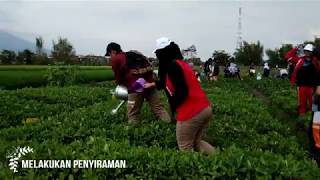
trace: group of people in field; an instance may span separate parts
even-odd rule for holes
[[[156,40],[156,46],[154,53],[159,61],[158,78],[155,77],[151,66],[146,57],[140,53],[136,51],[123,52],[120,45],[113,42],[108,44],[106,51],[106,56],[110,56],[113,70],[117,84],[126,86],[128,90],[127,112],[128,114],[128,122],[131,124],[138,124],[140,120],[139,116],[144,100],[148,102],[154,114],[161,120],[167,122],[172,122],[176,124],[176,138],[179,149],[183,151],[188,151],[195,150],[209,155],[215,152],[215,148],[207,142],[202,139],[203,130],[212,118],[212,105],[204,92],[201,88],[200,84],[191,66],[183,60],[183,56],[179,47],[175,42],[165,37]],[[158,90],[163,90],[167,96],[170,107],[170,113],[166,111],[160,99]],[[142,83],[143,81],[143,91],[137,91],[136,84]]]
[[[217,81],[220,71],[219,64],[216,60],[216,59],[209,58],[204,64],[203,67],[204,73],[207,78],[207,80],[212,81]],[[225,67],[224,70],[224,77],[226,78],[237,77],[240,79],[241,79],[240,74],[240,69],[237,65],[237,64],[230,62],[228,62]]]
[[[145,56],[137,51],[133,51],[123,52],[120,45],[113,42],[108,44],[106,51],[106,56],[111,56],[112,67],[117,84],[126,86],[129,93],[127,106],[128,122],[131,124],[138,124],[140,120],[139,117],[144,100],[148,101],[151,109],[158,118],[165,122],[172,122],[176,124],[176,138],[178,146],[180,150],[196,150],[207,154],[211,154],[215,151],[214,147],[202,139],[203,130],[212,118],[212,105],[201,87],[197,76],[190,65],[184,61],[179,47],[176,43],[165,37],[156,40],[156,48],[154,52],[159,62],[158,77],[154,76],[153,69]],[[285,58],[288,63],[289,69],[282,69],[278,68],[279,74],[276,76],[282,78],[289,77],[292,85],[296,85],[298,94],[298,113],[301,117],[308,111],[312,111],[312,119],[308,133],[310,138],[313,153],[318,153],[320,146],[320,66],[312,44],[307,44],[304,46],[298,46],[287,52]],[[219,74],[219,66],[215,59],[210,58],[205,62],[203,67],[204,73],[208,80],[217,81]],[[224,77],[229,78],[236,77],[240,79],[240,69],[235,63],[229,62],[225,65],[224,72]],[[159,90],[163,90],[167,96],[170,107],[170,114],[164,107],[160,99]],[[266,61],[263,67],[263,77],[269,77],[270,73],[270,67]],[[255,68],[253,64],[249,66],[248,72],[249,76],[256,76]],[[137,91],[136,86],[138,82],[143,82],[143,90]],[[298,55],[299,48],[303,48],[303,55]]]
[[[204,74],[207,80],[212,81],[217,81],[218,79],[219,73],[220,71],[219,64],[215,59],[209,58],[204,64],[203,66]],[[227,62],[224,68],[224,77],[227,78],[237,78],[241,80],[242,80],[240,73],[240,69],[238,65],[236,63],[232,62]],[[261,72],[256,72],[256,68],[254,64],[250,64],[247,72],[248,76],[253,77],[257,76],[258,80],[260,76],[267,77],[271,76],[270,75],[271,69],[268,63],[269,62],[265,62],[264,61],[262,74],[259,73]],[[275,76],[273,77],[278,78],[286,78],[289,76],[288,69],[284,68],[280,68],[276,65],[277,72]]]

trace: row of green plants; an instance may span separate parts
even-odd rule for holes
[[[278,79],[274,80],[268,79],[264,79],[260,81],[251,80],[248,84],[247,88],[251,89],[250,91],[254,90],[260,92],[268,101],[267,103],[270,107],[269,112],[275,116],[278,116],[282,123],[283,123],[290,127],[298,138],[299,144],[303,146],[305,150],[309,150],[310,146],[309,139],[307,135],[307,132],[310,125],[311,117],[311,112],[307,112],[304,116],[298,116],[298,105],[297,90],[297,86],[290,84],[289,79]]]
[[[247,81],[229,80],[222,80],[217,83],[204,83],[203,86],[209,98],[213,104],[214,115],[206,131],[205,139],[217,148],[217,152],[211,156],[205,156],[195,152],[180,152],[177,148],[175,136],[175,125],[158,121],[147,106],[143,107],[140,124],[132,126],[127,123],[126,111],[123,107],[116,116],[110,115],[110,111],[119,102],[112,100],[109,90],[115,86],[111,83],[103,84],[96,86],[80,86],[52,87],[11,91],[0,91],[6,98],[6,106],[0,106],[0,110],[12,115],[20,111],[20,118],[35,116],[39,118],[39,122],[10,124],[16,117],[6,117],[0,120],[8,123],[0,130],[0,147],[1,161],[5,165],[7,161],[4,155],[14,147],[21,146],[32,146],[35,152],[25,157],[30,159],[127,159],[128,169],[23,169],[14,175],[7,167],[0,169],[0,176],[10,178],[22,179],[27,178],[31,179],[64,178],[96,178],[100,179],[119,178],[134,179],[138,178],[163,179],[175,179],[183,177],[195,179],[222,178],[238,178],[242,179],[255,178],[273,179],[277,177],[288,178],[319,178],[320,174],[316,164],[307,157],[306,151],[298,142],[299,140],[292,129],[271,114],[268,106],[252,95],[248,90]],[[35,108],[23,108],[28,105]]]
[[[289,79],[275,79],[275,80],[266,78],[261,81],[250,80],[248,84],[251,89],[255,89],[261,92],[264,96],[268,97],[268,99],[273,106],[270,108],[273,110],[280,110],[284,112],[289,116],[291,121],[293,121],[297,120],[300,122],[304,123],[304,126],[307,127],[309,122],[311,118],[311,114],[307,112],[306,116],[298,117],[297,111],[298,106],[297,91],[297,86],[295,85],[291,85],[289,81]]]
[[[66,88],[54,87],[32,88],[28,88],[20,89],[12,91],[8,90],[4,90],[0,91],[1,102],[0,105],[0,128],[6,128],[12,126],[17,126],[22,124],[22,122],[28,118],[40,118],[52,116],[58,114],[62,112],[69,112],[74,110],[75,108],[84,107],[100,102],[106,101],[110,98],[108,93],[110,89],[106,87],[94,87],[87,85],[81,86],[70,86]]]
[[[108,67],[103,68],[90,66],[91,67],[77,66],[20,66],[13,66],[15,67],[8,66],[0,67],[0,89],[14,89],[26,87],[36,87],[49,85],[54,86],[59,86],[72,85],[76,84],[98,82],[112,80],[113,76],[112,70]]]
[[[246,85],[247,81],[229,80],[219,82],[213,86],[207,85],[206,89],[210,89],[207,93],[214,105],[214,112],[215,116],[214,123],[210,124],[215,128],[208,128],[211,132],[213,141],[214,143],[216,137],[224,137],[215,141],[221,141],[221,144],[225,144],[229,146],[233,143],[243,148],[250,150],[257,150],[268,151],[283,155],[292,154],[298,159],[303,159],[305,156],[305,150],[298,144],[298,140],[295,133],[295,130],[285,124],[280,120],[271,114],[269,105],[265,104],[248,91]]]

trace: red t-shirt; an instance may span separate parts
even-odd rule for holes
[[[177,114],[176,117],[177,121],[185,121],[189,120],[206,108],[210,106],[210,103],[203,90],[202,90],[200,85],[191,67],[185,62],[181,60],[176,61],[182,69],[185,81],[188,88],[188,95],[186,99],[184,101],[176,110]],[[166,88],[170,94],[174,94],[174,87],[169,77],[167,75],[166,82]]]

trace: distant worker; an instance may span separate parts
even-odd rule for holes
[[[211,67],[211,78],[210,80],[216,81],[218,80],[218,76],[220,72],[219,65],[216,59],[213,59],[213,61],[210,67]]]
[[[270,72],[270,68],[267,62],[264,63],[263,74],[264,77],[269,77]]]
[[[230,65],[230,62],[229,62],[225,65],[224,72],[224,76],[225,78],[229,78],[230,77],[230,73],[228,69]]]
[[[277,72],[275,76],[275,78],[279,78],[283,79],[288,78],[288,69],[284,68],[280,68],[277,64],[276,66]]]
[[[253,62],[249,67],[249,73],[250,77],[256,76],[255,75],[256,71],[255,70]]]
[[[216,81],[218,80],[218,76],[220,71],[219,70],[219,66],[217,62],[216,63],[216,59],[209,58],[206,62],[205,65],[207,69],[207,79],[210,81]]]
[[[288,76],[288,70],[284,68],[278,68],[279,70],[279,77],[283,79],[287,78]]]
[[[241,80],[242,80],[240,76],[240,70],[237,65],[238,64],[232,63],[228,63],[225,68],[224,73],[225,71],[225,77],[230,78],[237,77]]]
[[[318,72],[319,74],[320,67],[318,63],[318,59],[312,54],[314,49],[312,44],[308,44],[303,47],[304,52],[304,55],[300,57],[297,57],[296,53],[291,53],[292,57],[288,57],[294,60],[298,59],[298,61],[296,65],[293,73],[290,80],[292,85],[296,84],[298,87],[298,96],[299,106],[298,111],[299,115],[302,115],[306,113],[308,107],[308,111],[311,111],[312,107],[312,95],[317,82]]]
[[[204,71],[205,75],[209,81],[209,76],[211,72],[210,66],[213,60],[211,59],[213,58],[209,58],[206,62],[205,60],[204,67]]]

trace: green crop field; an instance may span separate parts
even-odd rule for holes
[[[47,83],[45,76],[48,68],[61,67],[59,66],[52,66],[30,65],[0,65],[0,88],[7,89],[21,88],[28,86],[36,87],[46,85]],[[81,79],[80,83],[97,82],[110,80],[114,77],[110,66],[79,66],[79,72]]]
[[[224,179],[320,179],[320,172],[316,163],[309,158],[306,132],[306,128],[310,115],[303,118],[298,118],[295,113],[296,107],[296,93],[294,88],[290,88],[288,80],[266,79],[259,81],[247,78],[241,80],[221,78],[219,82],[203,82],[202,85],[213,105],[213,111],[214,115],[205,133],[205,139],[217,148],[217,152],[209,157],[196,152],[180,152],[177,148],[175,136],[175,125],[158,121],[147,106],[143,107],[140,124],[132,126],[127,123],[125,106],[116,116],[109,115],[111,110],[119,101],[111,99],[110,90],[116,86],[111,82],[96,84],[86,84],[62,87],[50,87],[26,88],[15,90],[0,90],[0,155],[0,178],[5,179],[211,179],[215,178]],[[126,160],[127,169],[26,169],[18,168],[18,172],[14,173],[9,169],[6,155],[18,147],[33,147],[33,152],[26,155],[24,159],[46,160],[51,159],[57,160],[66,159],[73,160],[88,159],[113,159]],[[163,103],[167,102],[163,95]],[[35,120],[29,122],[30,117]]]

